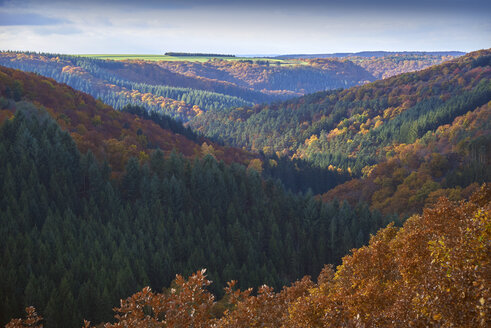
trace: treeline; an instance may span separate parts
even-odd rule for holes
[[[221,54],[205,53],[197,53],[177,52],[167,52],[164,54],[168,56],[181,57],[237,57],[234,55]]]
[[[394,52],[381,51],[361,51],[363,52],[351,53],[342,53],[320,54],[301,54],[281,55],[272,57],[278,59],[301,59],[324,58],[342,58],[351,57],[358,58],[356,57],[365,58],[380,58],[396,56],[403,57],[407,56],[430,57],[445,57],[449,56],[454,57],[465,55],[465,52],[455,51],[427,52],[413,51]]]
[[[219,296],[226,281],[238,278],[242,288],[264,284],[279,287],[306,274],[317,274],[325,263],[337,263],[349,249],[363,245],[378,228],[387,224],[388,220],[361,204],[354,207],[338,202],[324,204],[309,195],[301,196],[285,192],[283,188],[271,181],[263,181],[255,171],[236,164],[228,166],[210,156],[190,161],[174,153],[166,159],[157,149],[144,165],[130,158],[120,179],[112,181],[110,166],[97,162],[91,153],[81,154],[68,134],[61,131],[45,112],[25,103],[18,103],[14,119],[6,120],[0,130],[0,204],[0,214],[2,218],[0,248],[2,263],[0,270],[0,323],[4,325],[10,318],[19,316],[26,305],[35,305],[45,317],[46,327],[77,327],[85,317],[93,322],[107,321],[111,319],[110,309],[118,304],[119,299],[147,285],[157,289],[170,283],[177,273],[189,274],[202,267],[209,268],[209,278],[214,281],[213,291]]]

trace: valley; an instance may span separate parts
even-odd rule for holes
[[[70,55],[13,51],[0,51],[0,236],[0,324],[8,328],[117,327],[403,327],[407,326],[484,327],[490,315],[489,286],[491,146],[491,49],[468,52],[365,52],[248,58],[202,53],[170,53],[166,55]]]

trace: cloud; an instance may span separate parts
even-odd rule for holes
[[[238,7],[258,10],[262,10],[274,8],[280,9],[295,8],[303,10],[316,9],[339,10],[368,10],[389,11],[438,12],[479,12],[491,10],[491,2],[488,0],[413,0],[409,1],[389,0],[306,0],[301,1],[295,0],[174,0],[106,0],[102,1],[98,0],[53,0],[0,0],[0,7],[4,4],[11,7],[30,6],[48,7],[73,6],[89,8],[100,7],[126,8],[130,7],[136,10],[154,9],[173,10],[186,10],[206,7],[225,8],[233,8]]]
[[[63,26],[62,28],[58,27],[48,26],[41,26],[34,29],[33,28],[33,32],[39,35],[47,36],[48,35],[71,35],[83,33],[84,32],[80,29],[75,27],[69,27]]]
[[[407,1],[403,3],[385,0],[366,1],[356,0],[337,1],[325,0],[282,1],[262,0],[237,1],[233,0],[181,0],[177,1],[135,0],[76,1],[72,0],[0,0],[0,25],[0,44],[3,48],[72,53],[161,53],[162,49],[178,51],[240,53],[316,53],[376,50],[460,50],[469,51],[489,46],[491,26],[489,19],[489,5],[476,0],[466,0],[467,10],[452,10],[464,4],[463,0]]]
[[[69,23],[69,21],[65,19],[45,16],[40,14],[34,13],[26,13],[4,12],[0,12],[0,26],[38,26],[57,25],[62,24]]]

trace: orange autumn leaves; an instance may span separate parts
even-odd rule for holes
[[[351,255],[344,256],[342,264],[335,271],[329,266],[325,267],[315,283],[307,276],[277,293],[267,286],[261,286],[254,297],[251,289],[244,291],[234,289],[234,281],[228,284],[225,297],[217,303],[206,288],[211,282],[206,279],[204,270],[198,271],[187,280],[178,275],[171,289],[155,294],[148,287],[121,302],[121,306],[116,309],[116,324],[106,323],[105,328],[130,327],[348,327],[485,327],[491,318],[491,295],[490,290],[491,260],[491,188],[485,185],[468,200],[454,203],[442,197],[434,207],[425,209],[422,215],[413,216],[400,228],[390,225],[372,237],[368,246],[353,250]],[[40,327],[33,318],[34,309],[28,308],[28,318],[24,320],[14,319],[8,324],[8,328],[27,327],[28,321],[34,323],[28,327]]]
[[[7,328],[22,328],[26,327],[41,328],[44,326],[40,323],[43,319],[42,317],[38,315],[34,307],[30,306],[25,309],[26,311],[26,318],[24,319],[13,319],[4,327]]]
[[[311,291],[307,302],[316,306],[323,303],[322,326],[336,326],[385,327],[431,326],[456,327],[484,327],[490,318],[490,290],[489,279],[491,271],[490,263],[491,239],[490,203],[491,191],[486,185],[467,202],[454,203],[442,198],[434,208],[426,208],[422,216],[413,216],[399,229],[391,225],[377,233],[371,240],[369,245],[353,251],[353,254],[344,258],[334,277]]]

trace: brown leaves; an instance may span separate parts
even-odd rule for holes
[[[25,319],[13,319],[4,327],[7,328],[23,328],[27,327],[34,328],[41,328],[44,326],[39,322],[43,320],[43,318],[42,317],[37,315],[36,310],[34,307],[30,306],[25,309],[25,310],[27,314]]]
[[[106,324],[104,328],[135,327],[209,327],[211,320],[211,309],[214,304],[214,297],[205,288],[212,282],[207,280],[205,274],[206,270],[203,269],[190,276],[188,281],[178,274],[174,282],[176,287],[169,290],[168,293],[155,293],[148,287],[130,297],[125,300],[121,300],[121,304],[119,308],[113,310],[118,313],[115,317],[117,321],[115,324]]]

